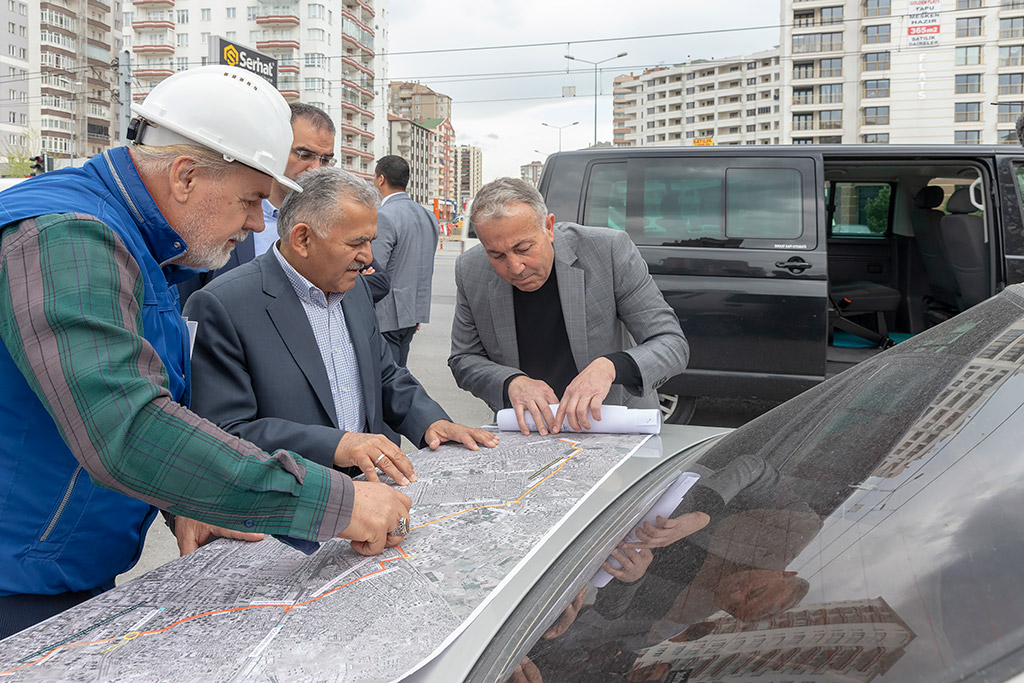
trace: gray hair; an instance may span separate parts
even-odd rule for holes
[[[244,165],[239,163],[226,161],[221,153],[203,146],[182,144],[155,147],[146,145],[134,144],[131,146],[133,159],[141,175],[159,175],[168,172],[176,159],[183,156],[190,158],[193,163],[187,168],[207,171],[215,177],[234,172]]]
[[[477,226],[490,220],[509,216],[516,213],[508,208],[510,204],[521,203],[527,204],[537,217],[538,223],[542,226],[549,212],[539,191],[531,184],[520,179],[505,177],[493,181],[483,186],[473,199],[470,218],[471,223]]]
[[[341,169],[332,167],[322,167],[302,174],[295,180],[303,189],[302,193],[292,191],[286,197],[279,211],[277,226],[278,234],[282,240],[287,240],[293,227],[299,223],[307,223],[316,235],[322,239],[329,238],[331,226],[340,218],[339,202],[346,198],[369,208],[377,209],[380,201],[377,191],[369,182]]]

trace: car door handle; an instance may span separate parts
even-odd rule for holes
[[[785,268],[794,273],[798,273],[812,267],[812,264],[799,257],[795,256],[786,261],[780,261],[775,263],[776,268]]]

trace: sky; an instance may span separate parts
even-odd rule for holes
[[[645,68],[682,63],[689,59],[732,57],[775,47],[779,42],[780,4],[772,0],[651,0],[644,2],[586,2],[582,0],[447,0],[441,4],[414,0],[390,0],[388,36],[388,79],[417,81],[453,98],[452,117],[458,143],[482,147],[484,183],[501,176],[519,176],[519,166],[557,152],[560,138],[562,150],[585,148],[594,140],[594,66],[565,58],[566,53],[591,62],[614,58],[600,66],[597,132],[598,141],[611,141],[611,92],[613,76],[623,73],[641,74]],[[540,44],[551,45],[480,50],[462,50],[483,47]],[[576,86],[576,97],[562,97],[563,86]]]

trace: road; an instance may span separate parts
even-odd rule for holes
[[[415,336],[411,345],[408,367],[429,393],[448,413],[455,422],[476,426],[493,422],[493,415],[485,403],[457,387],[447,365],[450,343],[450,332],[455,306],[455,292],[454,269],[460,243],[450,242],[436,252],[432,294],[431,319]],[[700,399],[692,423],[713,426],[739,426],[773,406],[770,402],[708,400]],[[174,538],[159,517],[149,532],[143,554],[135,568],[118,578],[119,584],[179,556]],[[403,440],[403,446],[407,452],[415,450],[407,440]]]

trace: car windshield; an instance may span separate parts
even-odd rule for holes
[[[959,681],[985,670],[997,681],[1022,668],[1024,635],[1024,461],[1021,444],[1024,439],[1024,309],[1017,287],[836,377],[718,440],[698,461],[703,476],[667,517],[636,532],[639,544],[619,548],[612,580],[599,589],[591,581],[540,636],[520,666],[519,676],[536,673],[546,681]]]

